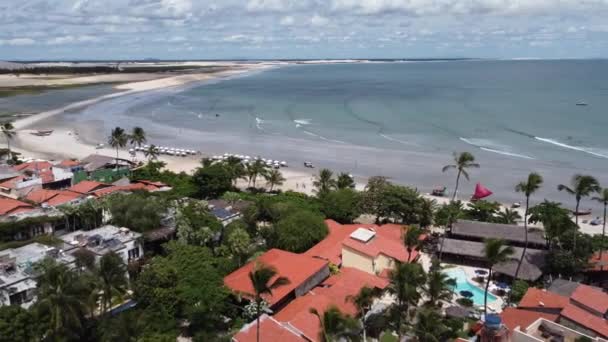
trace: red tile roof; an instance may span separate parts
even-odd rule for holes
[[[561,309],[565,307],[569,304],[569,298],[557,294],[543,289],[529,288],[521,300],[518,306],[521,308],[548,308]]]
[[[69,191],[65,190],[67,191],[62,191],[58,194],[52,198],[47,201],[47,205],[48,204],[52,206],[57,206],[70,202],[79,198],[83,197],[83,195],[82,194]]]
[[[84,180],[69,188],[68,190],[79,193],[84,194],[88,194],[92,192],[103,188],[109,187],[112,185],[108,184],[102,183],[95,181]]]
[[[357,310],[353,303],[346,298],[356,295],[363,286],[375,287],[383,289],[388,285],[388,281],[371,274],[352,268],[345,267],[340,270],[340,273],[329,278],[320,286],[312,290],[307,294],[297,298],[274,316],[280,322],[286,323],[300,331],[309,339],[317,342],[320,330],[318,318],[309,312],[309,308],[315,308],[321,313],[331,306],[335,306],[343,313],[353,316],[357,315]]]
[[[13,169],[20,172],[25,170],[36,171],[40,171],[49,170],[52,168],[52,164],[50,162],[46,161],[33,161],[35,162],[24,163],[14,166]]]
[[[586,285],[580,284],[575,290],[572,294],[570,298],[572,300],[596,311],[601,315],[604,315],[608,310],[608,294],[600,290],[591,287]]]
[[[328,236],[303,254],[307,255],[317,257],[327,260],[337,265],[341,265],[341,254],[343,245],[345,245],[367,255],[374,257],[381,253],[402,261],[406,261],[408,255],[407,251],[402,242],[403,226],[394,224],[388,224],[380,226],[372,224],[358,224],[342,225],[332,220],[325,220],[329,232]],[[367,243],[363,243],[350,238],[350,234],[359,228],[373,229],[377,234],[372,240]],[[414,260],[418,253],[414,252],[411,259]]]
[[[136,190],[147,190],[145,185],[141,183],[136,183],[132,184],[123,186],[111,186],[100,189],[93,192],[91,194],[97,197],[101,197],[112,193],[119,192],[128,192]]]
[[[76,166],[81,165],[81,162],[77,160],[73,160],[67,159],[68,160],[64,160],[59,163],[58,166],[65,167],[72,167]]]
[[[10,198],[0,197],[0,215],[16,214],[19,213],[30,211],[34,209],[30,204],[13,199]]]
[[[50,183],[54,181],[55,181],[55,177],[52,171],[53,170],[43,170],[45,171],[40,171],[38,175],[42,180],[42,182],[43,184]]]
[[[26,200],[39,204],[46,202],[61,192],[54,190],[39,189],[31,192],[26,196]]]
[[[253,269],[257,261],[258,262],[274,267],[277,271],[277,277],[285,277],[289,279],[290,283],[274,290],[272,296],[265,298],[270,305],[274,305],[288,295],[294,290],[320,271],[327,267],[327,262],[322,260],[299,254],[292,253],[276,249],[271,249],[256,259],[228,275],[224,279],[224,284],[235,292],[252,297],[254,292],[249,278],[249,274]]]
[[[136,180],[138,181],[134,181],[134,183],[141,183],[145,185],[147,190],[152,191],[160,189],[166,187],[168,187],[168,185],[161,182],[157,182],[145,180]]]
[[[555,314],[552,314],[529,310],[507,307],[502,312],[500,315],[503,323],[509,330],[513,331],[518,326],[523,332],[529,326],[533,323],[540,318],[544,318],[550,321],[556,321],[559,315]]]
[[[25,178],[25,176],[21,175],[6,180],[0,183],[0,187],[10,189],[15,189],[16,187],[16,183],[22,182]]]
[[[307,340],[301,337],[297,333],[278,322],[273,318],[264,314],[260,319],[260,341],[279,342],[303,342]],[[237,334],[233,336],[232,340],[236,342],[253,342],[257,341],[257,322],[253,321],[241,329]]]
[[[608,337],[608,322],[604,319],[594,315],[580,308],[573,304],[571,304],[564,308],[561,312],[560,316],[572,321],[581,326],[594,331],[600,335],[605,338]]]

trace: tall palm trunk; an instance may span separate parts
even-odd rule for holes
[[[118,164],[119,154],[119,150],[117,146],[116,148],[116,161],[115,170],[118,170]]]
[[[257,328],[256,335],[256,341],[259,342],[260,342],[260,319],[261,313],[260,315],[261,303],[261,299],[260,301],[259,299],[255,301],[257,302],[256,309],[257,316],[256,321]]]
[[[573,232],[573,245],[572,252],[575,253],[576,249],[577,234],[579,227],[578,222],[580,199],[577,198],[575,210],[575,224],[576,226]]]
[[[602,258],[604,242],[605,238],[606,221],[607,213],[607,209],[608,203],[604,202],[603,220],[602,237],[602,244],[600,245],[599,258],[599,259],[601,270],[603,270]]]
[[[461,174],[462,170],[459,169],[457,176],[456,183],[452,199],[452,201],[454,201],[456,196],[459,185],[459,181]]]
[[[488,296],[489,286],[491,280],[492,274],[492,267],[489,267],[488,279],[486,283],[484,297],[484,320],[487,319],[487,300]]]
[[[514,280],[516,280],[518,276],[521,266],[525,257],[525,254],[527,250],[528,244],[528,236],[527,219],[529,207],[529,196],[526,196],[526,206],[524,214],[524,222],[525,238],[525,242],[521,257],[518,263],[514,277]],[[511,298],[511,296],[508,297]]]
[[[12,156],[10,144],[10,139],[7,135],[6,139],[7,141],[7,146],[8,154],[7,163],[10,164],[11,164]]]
[[[367,342],[366,337],[366,331],[365,318],[365,314],[366,314],[364,309],[362,309],[361,312],[362,316],[361,319],[361,323],[363,330],[363,342]]]

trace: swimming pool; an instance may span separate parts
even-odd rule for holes
[[[482,306],[484,305],[484,290],[470,283],[467,277],[465,272],[460,268],[451,268],[444,271],[450,278],[456,278],[456,285],[453,289],[453,292],[459,295],[460,291],[470,291],[473,295],[472,299],[474,304]],[[497,298],[489,292],[488,295],[488,303],[494,302]]]

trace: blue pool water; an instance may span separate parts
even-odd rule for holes
[[[474,285],[469,282],[465,273],[462,269],[458,268],[453,268],[445,271],[444,273],[448,275],[451,278],[456,278],[456,285],[453,290],[457,295],[462,291],[470,291],[473,295],[472,299],[475,305],[484,305],[484,290]],[[496,297],[490,293],[488,293],[488,303],[494,302],[496,299]]]

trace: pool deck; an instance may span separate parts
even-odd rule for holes
[[[441,264],[442,267],[449,267],[445,270],[454,269],[460,269],[464,271],[470,284],[475,286],[479,288],[483,291],[485,291],[485,285],[479,287],[478,283],[472,279],[476,277],[475,270],[481,269],[477,267],[464,266],[460,265],[448,264]],[[494,294],[491,294],[497,299],[492,302],[488,302],[488,311],[492,313],[498,313],[502,312],[502,308],[505,302],[502,298]],[[483,305],[480,306],[476,305],[475,307],[479,309],[483,312]],[[459,295],[456,295],[454,299],[454,304],[456,299],[460,297]]]

